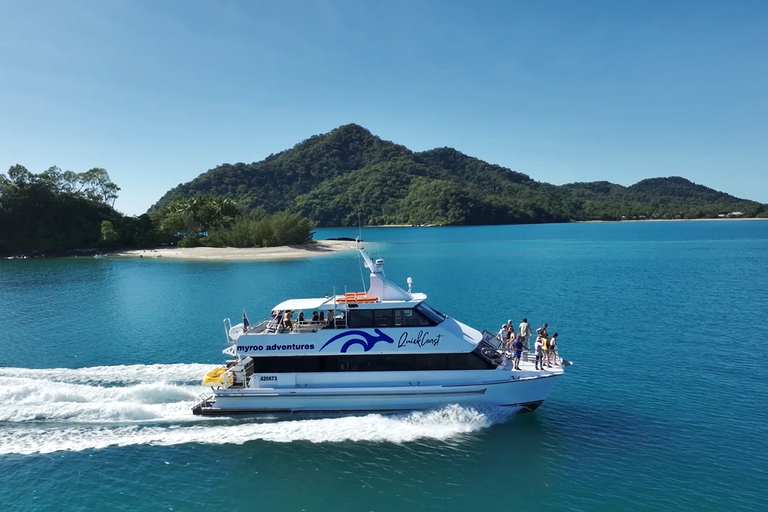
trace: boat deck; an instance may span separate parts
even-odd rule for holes
[[[543,370],[537,370],[535,366],[535,356],[532,352],[528,354],[524,352],[519,364],[520,372],[531,372],[551,371],[563,368],[570,365],[570,363],[562,360],[556,353],[554,360],[559,364],[553,364],[549,366],[545,364]],[[511,352],[506,352],[504,361],[500,367],[506,370],[516,372],[519,370],[514,370],[514,362]]]

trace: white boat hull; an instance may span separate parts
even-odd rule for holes
[[[518,406],[526,410],[533,410],[545,400],[561,376],[561,370],[551,372],[524,374],[517,372],[481,372],[489,374],[486,381],[471,383],[459,383],[451,385],[391,385],[364,387],[275,388],[246,388],[226,390],[214,390],[213,396],[202,401],[194,410],[195,414],[210,415],[226,415],[243,413],[298,412],[394,411],[421,410],[454,404],[469,405]]]

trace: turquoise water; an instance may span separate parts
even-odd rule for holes
[[[316,296],[362,289],[361,265],[353,254],[290,262],[227,263],[102,259],[0,261],[0,504],[15,510],[375,510],[768,510],[768,398],[765,342],[768,338],[768,222],[688,222],[363,230],[363,237],[378,244],[372,254],[385,258],[388,277],[403,285],[408,276],[434,307],[476,327],[494,331],[508,319],[550,323],[550,332],[558,331],[561,355],[575,362],[541,408],[533,414],[509,416],[501,411],[454,407],[403,415],[296,419],[198,419],[188,409],[201,391],[199,376],[224,359],[223,317],[238,319],[244,307],[253,322],[284,298]],[[315,237],[357,236],[357,230],[323,229]]]

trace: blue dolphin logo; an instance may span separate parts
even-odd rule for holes
[[[358,344],[362,346],[365,352],[371,351],[375,344],[379,342],[394,343],[394,340],[378,329],[374,329],[374,332],[379,335],[377,337],[363,331],[357,330],[347,331],[336,336],[327,341],[320,350],[321,351],[327,346],[336,340],[350,336],[353,336],[341,348],[340,353],[346,353],[349,348],[353,345]]]

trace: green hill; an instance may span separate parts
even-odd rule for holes
[[[465,155],[451,148],[440,148],[418,153],[375,136],[361,126],[350,124],[308,139],[287,150],[250,164],[223,164],[167,192],[150,210],[155,210],[175,200],[192,197],[198,194],[229,197],[252,209],[260,207],[269,213],[287,210],[303,214],[323,226],[401,224],[448,224],[457,225],[562,222],[577,220],[616,220],[624,218],[701,218],[739,210],[752,217],[768,212],[764,205],[734,197],[677,177],[648,179],[627,187],[606,182],[576,183],[558,186],[535,181],[527,175]]]

